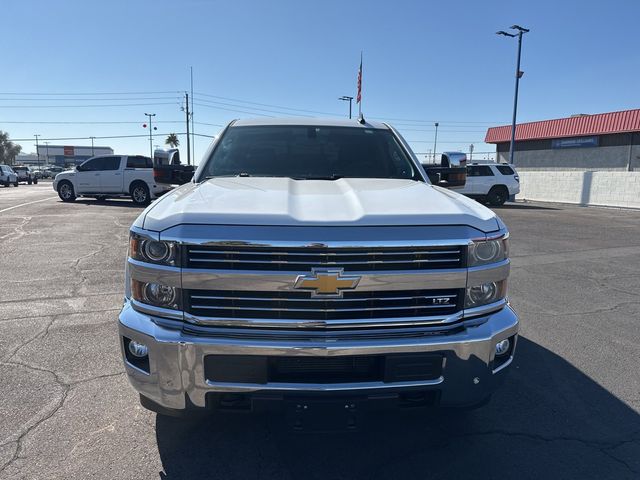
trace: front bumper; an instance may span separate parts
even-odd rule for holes
[[[363,340],[254,340],[192,335],[157,325],[151,316],[135,311],[127,301],[119,317],[119,339],[126,371],[130,382],[139,393],[166,409],[183,410],[191,406],[206,407],[208,394],[233,393],[280,393],[286,396],[318,392],[340,395],[379,392],[394,392],[422,390],[437,392],[438,404],[450,406],[476,404],[488,397],[501,383],[513,358],[514,348],[509,352],[509,358],[498,363],[495,358],[495,344],[503,339],[512,338],[515,347],[519,319],[509,306],[486,316],[483,323],[452,334],[403,338],[370,338]],[[204,358],[208,355],[320,356],[324,357],[406,353],[419,352],[440,353],[443,357],[442,375],[438,379],[403,382],[369,382],[320,384],[302,383],[229,383],[213,382],[205,378]],[[147,372],[128,361],[124,351],[125,338],[143,343],[149,347]]]

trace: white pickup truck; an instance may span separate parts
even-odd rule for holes
[[[90,158],[73,170],[65,171],[57,174],[53,182],[53,188],[64,202],[73,202],[78,196],[100,198],[130,196],[135,204],[146,205],[173,187],[169,185],[162,185],[157,183],[154,178],[152,159],[142,156],[108,155]]]
[[[507,299],[507,279],[509,272],[508,229],[495,213],[471,199],[432,184],[404,139],[390,125],[363,121],[296,118],[233,121],[210,146],[192,181],[179,187],[149,206],[131,226],[125,282],[125,303],[119,318],[119,342],[128,379],[139,393],[142,405],[165,415],[182,415],[190,411],[285,408],[294,428],[313,428],[316,420],[337,422],[351,428],[368,409],[367,403],[404,408],[435,405],[470,407],[484,404],[503,380],[514,356],[519,322]]]

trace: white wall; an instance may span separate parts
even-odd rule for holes
[[[536,171],[519,170],[521,192],[516,198],[520,200],[545,201],[549,202],[572,203],[586,205],[595,205],[640,208],[640,172],[590,171],[560,170]]]

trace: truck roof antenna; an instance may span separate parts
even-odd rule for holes
[[[360,113],[358,118],[358,122],[363,125],[367,123],[366,122],[362,113]]]

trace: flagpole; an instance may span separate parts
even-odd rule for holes
[[[363,78],[362,69],[363,57],[363,53],[361,50],[361,59],[359,76],[360,80],[360,92],[359,97],[360,95],[360,101],[358,102],[359,110],[359,118],[362,118],[362,98],[361,94],[362,88],[362,76]]]

